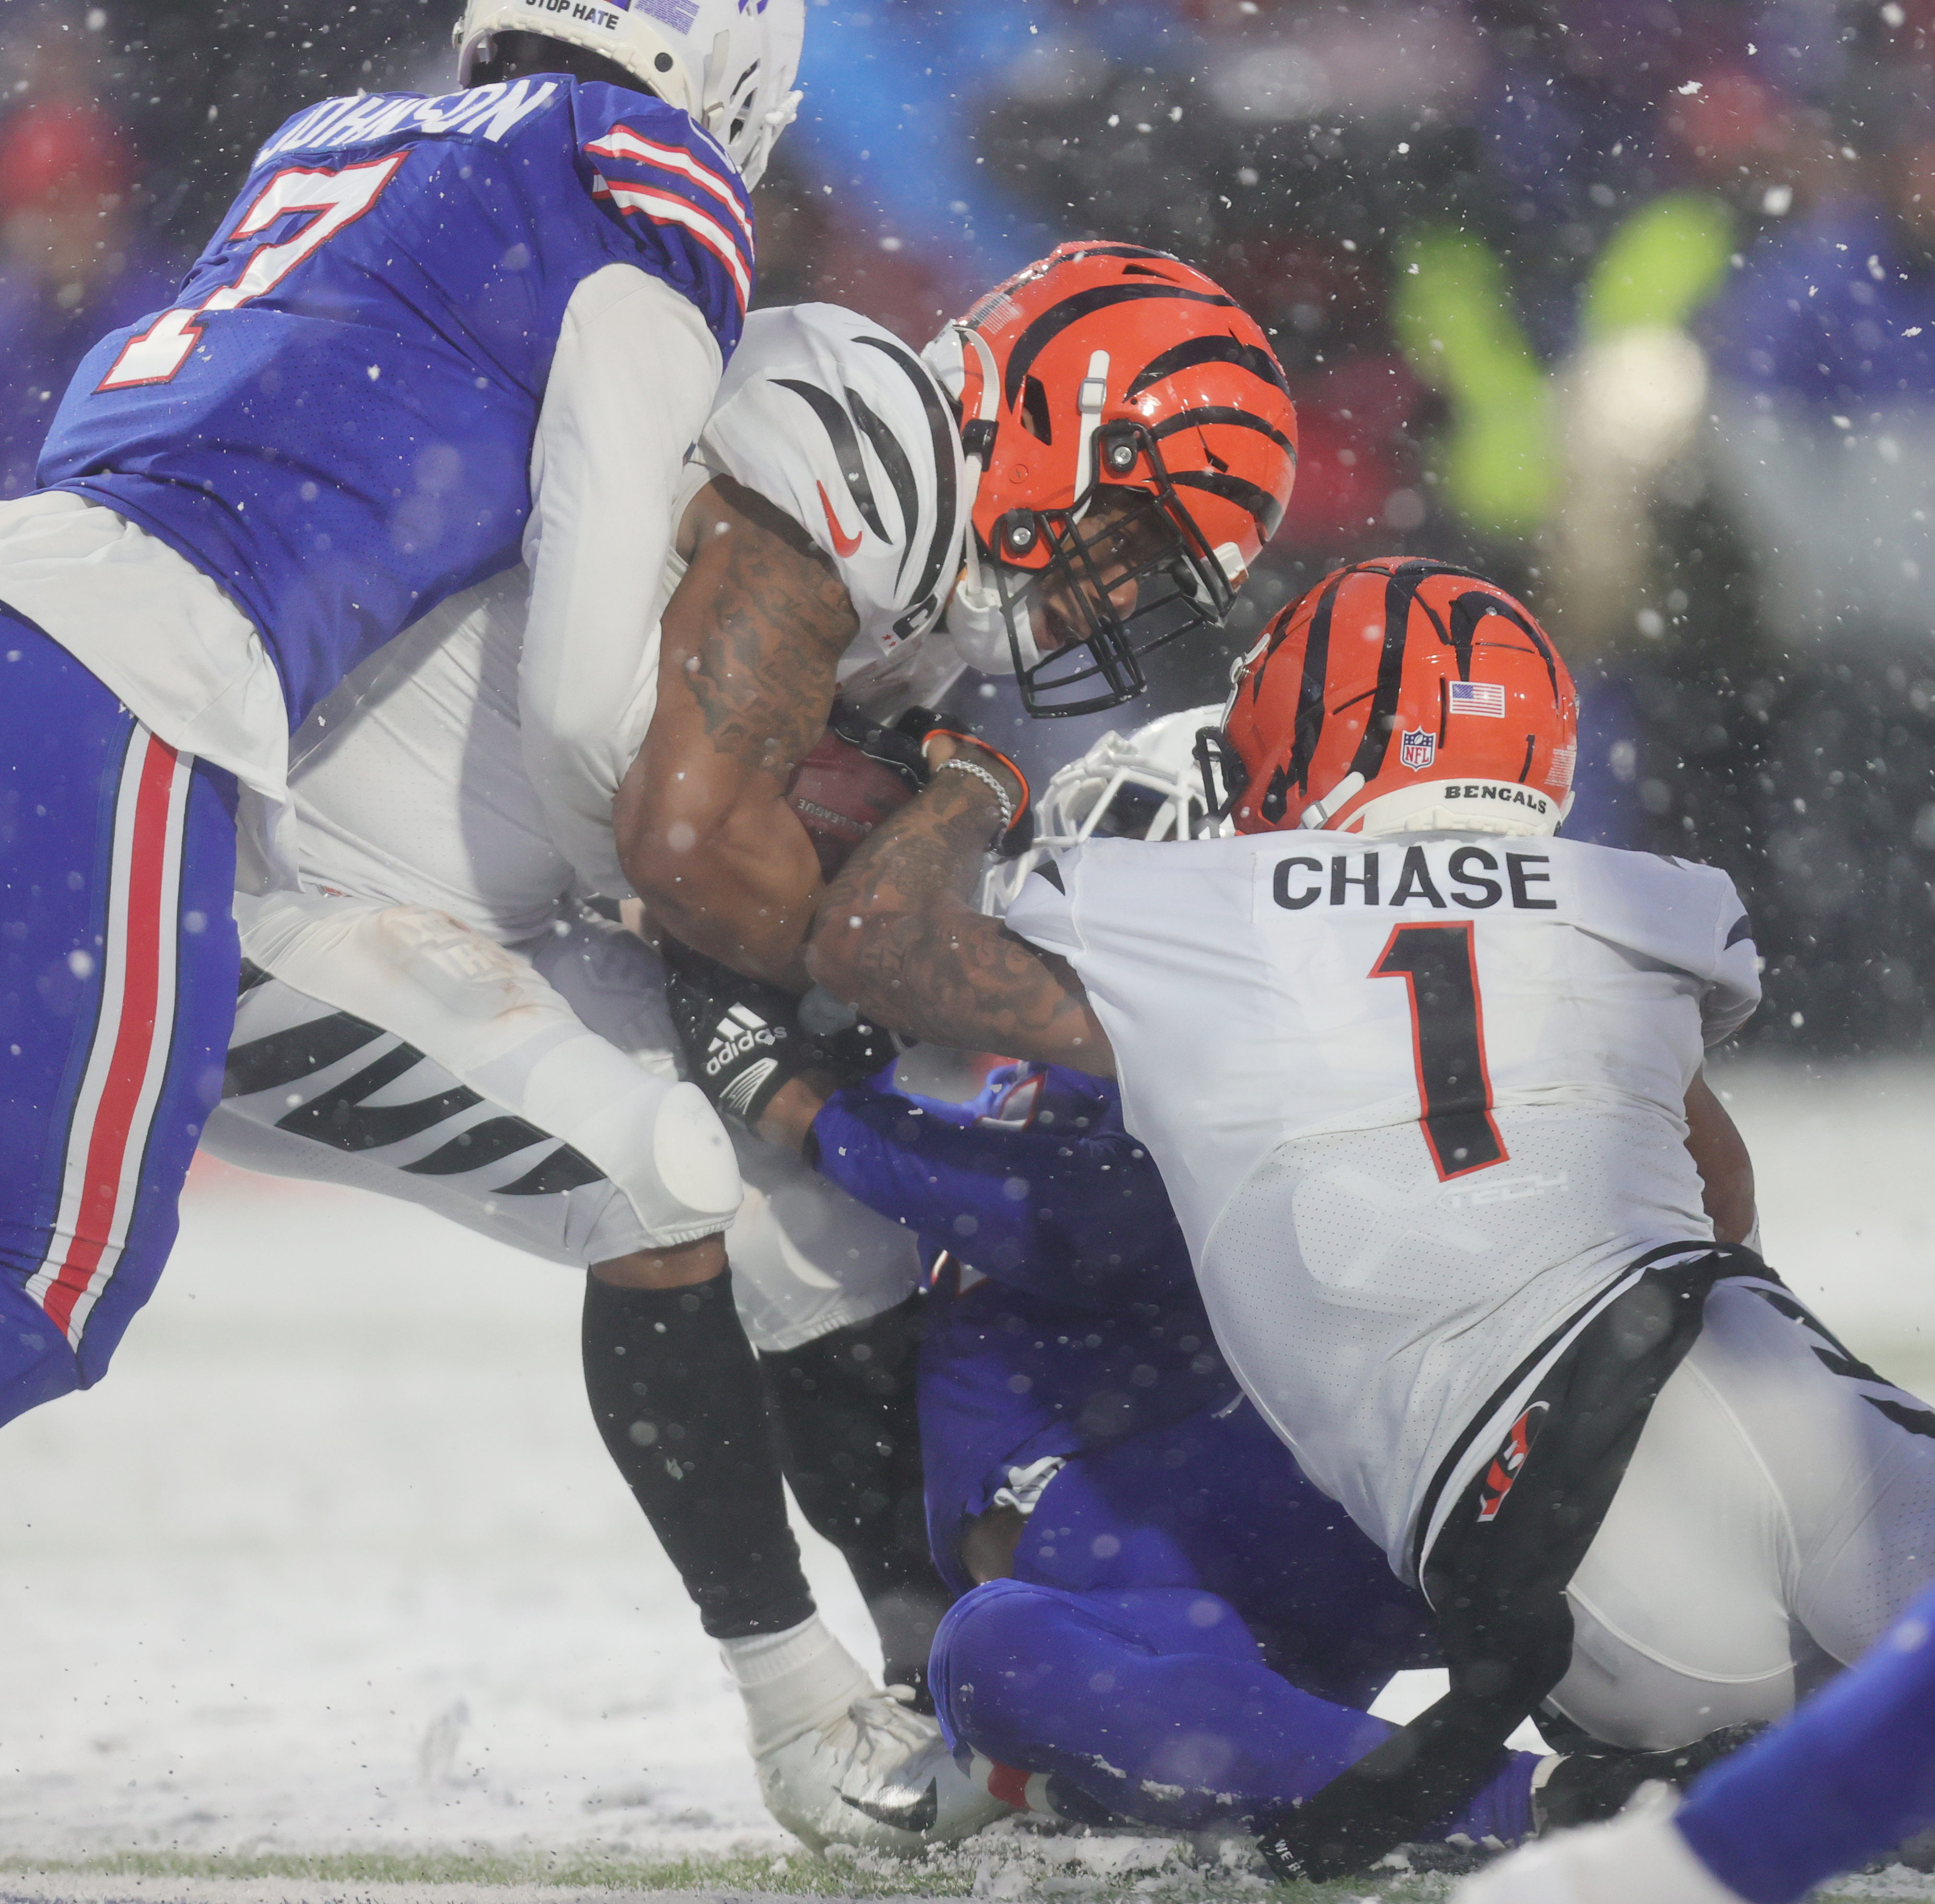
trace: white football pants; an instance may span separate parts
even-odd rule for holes
[[[1783,1715],[1816,1676],[1861,1655],[1935,1574],[1935,1411],[1857,1362],[1784,1288],[1755,1280],[1722,1282],[1708,1296],[1703,1333],[1660,1392],[1610,1509],[1568,1592],[1576,1628],[1571,1667],[1550,1702],[1596,1737],[1622,1746],[1658,1749],[1688,1743],[1720,1726]]]
[[[883,1312],[913,1293],[919,1268],[913,1234],[861,1205],[790,1154],[726,1128],[679,1072],[659,961],[634,935],[574,913],[538,941],[507,950],[439,911],[280,893],[261,901],[237,898],[245,955],[266,973],[240,998],[225,1095],[201,1141],[218,1157],[267,1174],[349,1184],[412,1202],[548,1261],[582,1266],[724,1230],[741,1314],[755,1348],[783,1352]]]

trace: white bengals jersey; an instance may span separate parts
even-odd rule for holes
[[[525,768],[516,710],[529,576],[512,570],[450,600],[363,665],[316,712],[291,742],[290,777],[301,883],[306,887],[400,904],[431,904],[508,944],[540,931],[560,893],[573,885],[622,896],[627,890],[611,838],[578,843],[571,861],[550,834]],[[968,507],[958,431],[933,375],[891,334],[844,309],[814,305],[753,313],[675,504],[680,515],[712,474],[728,475],[800,522],[827,555],[851,595],[861,624],[837,670],[843,696],[874,718],[940,698],[963,670],[949,636],[932,626],[958,573]],[[609,795],[642,742],[656,705],[658,642],[654,634],[632,691],[614,708]],[[675,554],[648,611],[656,624],[684,569]]]
[[[1362,842],[1305,833],[1177,843],[1093,840],[1028,882],[1007,914],[1012,930],[1071,961],[1115,1047],[1127,1125],[1157,1158],[1186,1235],[1219,1342],[1245,1387],[1304,1466],[1411,1577],[1437,1528],[1416,1525],[1427,1498],[1447,1510],[1497,1441],[1463,1432],[1649,1248],[1711,1239],[1683,1113],[1706,1045],[1730,1035],[1758,1002],[1756,958],[1743,909],[1727,875],[1710,868],[1556,840],[1433,834]]]
[[[846,698],[862,706],[901,683],[919,683],[902,704],[936,697],[961,670],[944,637],[922,649],[958,577],[971,501],[958,430],[939,382],[918,355],[876,324],[836,306],[805,304],[753,313],[725,376],[696,454],[700,462],[753,489],[803,526],[832,563],[851,597],[861,626],[839,670]]]
[[[267,1052],[240,1067],[261,1089],[234,1089],[209,1126],[210,1148],[254,1168],[378,1187],[560,1260],[593,1261],[723,1223],[674,1196],[650,1130],[677,1063],[657,976],[590,1014],[570,951],[587,933],[557,940],[559,900],[572,886],[624,892],[609,831],[560,849],[527,773],[517,710],[530,583],[517,569],[450,599],[362,666],[314,714],[291,744],[291,850],[304,896],[240,907],[246,955],[273,975],[244,1000],[241,1035]],[[934,379],[889,333],[820,306],[795,323],[786,312],[756,314],[720,399],[723,424],[688,462],[675,516],[714,473],[726,473],[804,521],[851,591],[862,623],[838,671],[844,693],[876,717],[939,696],[961,670],[925,597],[952,588],[964,514],[958,437]],[[735,1145],[747,1194],[728,1238],[743,1315],[758,1347],[785,1350],[904,1300],[919,1271],[912,1238],[791,1159],[749,1140]],[[383,1097],[406,1135],[381,1147],[306,1138],[309,1097],[344,1105],[338,1139],[358,1130],[358,1093],[412,1058],[412,1069]],[[634,683],[613,705],[608,798],[643,739],[657,702],[656,632]],[[675,555],[641,612],[656,623],[684,571]],[[466,941],[472,934],[521,951],[537,967]],[[387,950],[403,940],[439,947],[435,960]],[[258,890],[273,883],[270,868],[252,868],[242,883]],[[481,1130],[524,1148],[494,1155]],[[835,409],[865,448],[856,461]],[[602,1036],[569,1040],[581,1020]]]

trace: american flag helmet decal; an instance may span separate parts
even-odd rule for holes
[[[1504,719],[1507,711],[1505,690],[1501,684],[1458,680],[1448,683],[1448,711],[1451,714],[1466,714]]]

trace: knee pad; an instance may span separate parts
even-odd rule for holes
[[[1004,1694],[1025,1695],[1054,1667],[1052,1627],[1081,1607],[1080,1597],[1057,1589],[1004,1578],[977,1586],[954,1604],[944,1615],[935,1634],[930,1665],[930,1683],[940,1722],[951,1748],[972,1738],[971,1709],[978,1703],[983,1715],[1006,1703]]]
[[[741,1184],[735,1151],[717,1112],[696,1086],[683,1082],[672,1085],[660,1102],[653,1118],[651,1153],[657,1187],[664,1192],[672,1208],[683,1208],[687,1222],[731,1215],[741,1201]],[[630,1190],[636,1201],[644,1187]]]
[[[726,1237],[736,1297],[749,1338],[761,1353],[790,1352],[834,1331],[862,1323],[903,1302],[917,1287],[922,1267],[915,1234],[860,1204],[792,1154],[737,1130],[730,1135],[745,1196]],[[582,1021],[651,1076],[671,1079],[680,1075],[678,1040],[664,998],[665,970],[660,958],[632,934],[596,920],[573,919],[528,948],[533,965]]]
[[[746,1196],[726,1240],[749,1338],[762,1353],[792,1351],[836,1330],[863,1323],[906,1302],[918,1287],[922,1266],[916,1233],[865,1207],[793,1154],[735,1131],[733,1136]]]
[[[741,1183],[731,1139],[698,1089],[639,1064],[587,1026],[532,964],[436,910],[281,892],[236,901],[246,955],[294,989],[394,1033],[480,1095],[569,1145],[620,1189],[632,1206],[647,1248],[671,1248],[725,1230],[741,1202]]]

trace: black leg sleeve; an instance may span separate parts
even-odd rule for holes
[[[732,1301],[729,1272],[700,1286],[660,1291],[614,1287],[589,1275],[581,1334],[587,1398],[605,1443],[699,1610],[705,1632],[719,1640],[784,1631],[811,1617],[815,1610],[786,1516],[778,1452],[759,1368]]]
[[[842,1551],[868,1603],[881,1640],[888,1683],[910,1685],[925,1703],[927,1663],[934,1629],[951,1597],[932,1566],[927,1542],[916,1392],[920,1314],[918,1298],[865,1323],[826,1335],[795,1350],[760,1356],[778,1423],[787,1478],[809,1523]]]

